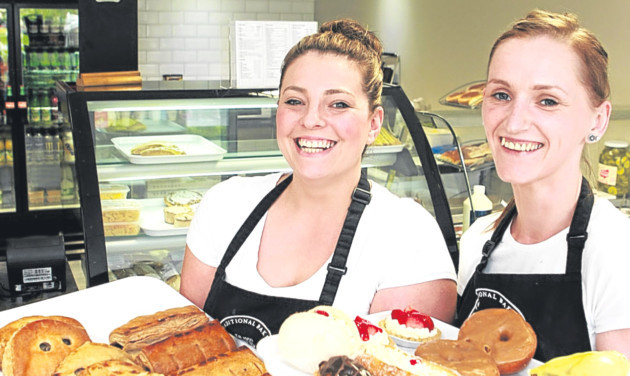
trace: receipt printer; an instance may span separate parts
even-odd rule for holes
[[[41,235],[7,239],[6,260],[9,285],[12,295],[17,295],[48,291],[64,291],[66,282],[66,260],[63,233],[56,235]]]

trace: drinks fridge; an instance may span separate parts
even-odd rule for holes
[[[33,1],[27,2],[15,1],[0,5],[0,93],[2,112],[0,116],[0,227],[6,235],[0,233],[0,238],[46,232],[81,233],[79,206],[75,183],[74,152],[71,129],[67,120],[61,114],[55,92],[56,81],[75,82],[79,72],[79,18],[77,1]]]

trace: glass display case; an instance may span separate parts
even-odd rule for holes
[[[273,90],[222,89],[214,82],[161,81],[143,83],[142,89],[135,91],[79,91],[63,83],[57,83],[62,110],[71,122],[75,148],[78,189],[85,239],[84,269],[88,286],[131,275],[148,274],[162,278],[176,287],[184,249],[189,218],[182,214],[194,215],[194,202],[211,186],[234,175],[255,175],[290,170],[275,141],[275,117],[277,98]],[[385,117],[382,134],[374,145],[367,148],[362,162],[370,179],[385,186],[397,195],[415,199],[436,217],[455,263],[458,257],[452,218],[438,168],[422,126],[403,90],[397,86],[385,86],[383,94]],[[164,212],[165,207],[189,204],[192,208]]]

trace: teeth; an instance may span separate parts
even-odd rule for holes
[[[296,143],[301,150],[307,153],[315,153],[323,151],[328,149],[334,146],[336,142],[329,140],[320,140],[300,139],[296,139]]]
[[[511,150],[520,151],[533,151],[539,149],[543,146],[541,143],[526,143],[506,141],[505,138],[501,138],[501,145],[506,148]]]

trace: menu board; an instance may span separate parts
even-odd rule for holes
[[[294,21],[234,21],[232,26],[230,39],[232,58],[232,66],[231,79],[235,87],[244,88],[277,88],[279,84],[281,66],[286,53],[304,36],[315,33],[317,29],[317,22],[313,21],[302,22]]]

